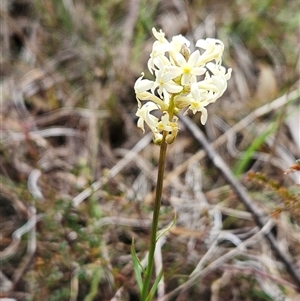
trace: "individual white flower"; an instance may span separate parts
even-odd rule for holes
[[[198,47],[205,50],[205,51],[200,57],[198,62],[198,66],[204,65],[205,64],[212,60],[216,60],[216,63],[221,63],[221,61],[224,49],[224,45],[220,40],[216,39],[207,38],[206,40],[202,39],[199,39],[196,43],[196,47]]]
[[[142,99],[141,97],[144,92],[150,90],[153,86],[154,82],[147,79],[143,79],[144,75],[144,73],[142,73],[142,74],[136,81],[134,87],[135,92],[139,107],[141,106],[140,99]]]
[[[171,65],[171,63],[167,57],[163,55],[164,56],[151,57],[152,54],[150,54],[150,58],[148,61],[148,68],[150,71],[152,75],[153,73],[153,71],[161,70],[165,71],[167,67]]]
[[[143,130],[143,132],[145,132],[144,123],[145,121],[151,130],[155,132],[158,122],[158,118],[149,113],[152,111],[161,109],[156,104],[150,101],[146,103],[140,108],[139,107],[136,113],[136,116],[139,117],[137,124],[137,126]]]
[[[232,69],[230,67],[227,71],[226,68],[218,64],[215,64],[211,62],[210,62],[205,66],[215,75],[219,75],[223,76],[226,80],[229,80],[231,76]]]
[[[158,129],[159,119],[151,114],[152,111],[157,110],[161,110],[159,106],[156,104],[150,101],[146,102],[140,109],[139,107],[136,113],[136,116],[139,117],[137,124],[138,127],[142,129],[143,132],[145,132],[144,123],[146,123],[152,132],[153,133],[153,137],[154,143],[159,144],[161,143],[163,135],[160,133]]]
[[[232,70],[233,69],[229,68],[226,73],[226,71],[225,67],[213,63],[209,63],[205,66],[212,72],[212,76],[207,73],[206,79],[203,81],[199,83],[198,87],[210,91],[214,92],[214,96],[211,102],[214,102],[223,95],[227,88],[227,81],[230,79]]]
[[[161,29],[159,32],[154,28],[152,28],[153,35],[154,35],[157,40],[154,43],[152,47],[152,51],[150,55],[150,57],[148,61],[148,68],[152,75],[153,74],[153,70],[156,70],[156,67],[159,62],[157,61],[160,59],[164,61],[165,56],[164,55],[170,48],[170,44],[166,38],[165,37],[165,33],[163,33]]]
[[[157,130],[160,132],[164,131],[171,132],[173,128],[171,124],[170,123],[169,118],[169,114],[166,112],[164,112],[163,116],[162,114],[161,120],[158,124],[157,126]]]
[[[158,131],[161,132],[165,131],[168,132],[166,139],[167,143],[172,143],[176,137],[178,133],[179,129],[178,128],[178,118],[175,116],[174,116],[172,121],[170,121],[170,117],[168,113],[169,112],[164,112],[163,116],[161,117],[161,121],[158,123],[157,128]]]
[[[165,61],[165,59],[168,59],[164,56],[165,52],[162,50],[153,48],[148,61],[147,65],[150,72],[152,75],[154,70],[157,70],[156,65],[157,67],[160,63],[160,61]]]
[[[204,74],[206,72],[206,68],[200,67],[196,65],[198,61],[200,56],[200,52],[197,50],[193,52],[187,60],[184,57],[181,53],[177,53],[176,58],[176,62],[178,66],[170,66],[166,69],[170,72],[176,77],[182,75],[181,80],[181,85],[188,85],[191,83],[196,82],[196,76]]]
[[[155,103],[160,106],[160,108],[164,110],[168,108],[168,105],[161,99],[155,95],[149,92],[146,91],[150,90],[153,86],[155,82],[145,79],[143,79],[144,73],[142,73],[141,77],[138,78],[134,86],[135,93],[139,109],[141,106],[141,101],[144,101],[149,100]]]
[[[160,97],[164,97],[164,103],[165,101],[168,105],[169,103],[169,99],[170,95],[169,93],[175,94],[181,92],[183,88],[183,87],[177,84],[173,81],[174,76],[173,74],[169,72],[165,73],[161,70],[155,71],[156,79],[151,89],[152,93],[157,89],[157,91],[160,96]]]
[[[152,31],[154,37],[158,40],[154,42],[153,46],[153,50],[161,51],[165,52],[169,50],[170,49],[170,45],[169,41],[165,38],[165,33],[161,30],[158,32],[153,26]]]
[[[209,104],[206,99],[202,98],[202,96],[198,87],[197,83],[194,83],[191,87],[191,93],[193,97],[193,100],[189,108],[190,109],[193,111],[193,114],[200,111],[201,113],[201,123],[204,125],[206,123],[208,115],[207,116],[207,111],[205,107],[206,106]]]
[[[193,83],[191,86],[191,92],[187,95],[179,95],[175,97],[174,101],[176,106],[182,109],[187,107],[187,110],[183,113],[186,114],[190,109],[193,113],[194,114],[198,112],[201,112],[201,122],[204,126],[207,120],[207,111],[205,107],[210,103],[207,100],[207,92],[205,89],[204,91],[198,88],[198,83]]]

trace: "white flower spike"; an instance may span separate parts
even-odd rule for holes
[[[184,108],[186,114],[190,109],[194,114],[201,111],[201,122],[204,126],[208,117],[206,106],[214,102],[221,97],[227,88],[227,82],[231,76],[232,69],[227,70],[221,65],[224,48],[224,44],[219,40],[215,39],[201,39],[197,41],[195,46],[200,48],[191,53],[189,48],[190,43],[186,38],[181,35],[174,36],[170,42],[165,38],[165,34],[162,30],[158,31],[153,27],[152,32],[156,40],[153,45],[148,64],[148,69],[155,77],[154,81],[143,79],[144,74],[138,78],[134,86],[138,107],[136,115],[138,118],[138,127],[145,131],[144,124],[146,123],[152,132],[154,142],[158,144],[162,142],[164,131],[166,134],[165,139],[167,143],[172,143],[176,137],[178,132],[178,113]],[[160,119],[151,113],[155,110],[160,111]]]

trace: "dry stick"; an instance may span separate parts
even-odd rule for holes
[[[227,181],[232,187],[241,201],[247,209],[252,214],[257,225],[261,228],[265,225],[268,220],[268,217],[256,207],[248,194],[246,190],[237,180],[233,175],[230,169],[209,143],[203,133],[192,121],[188,116],[181,116],[180,119],[198,142],[201,144],[204,150],[209,158],[213,163],[218,170],[222,173],[224,177]],[[288,273],[289,273],[292,278],[297,286],[300,293],[300,275],[296,271],[293,266],[293,264],[288,257],[282,251],[278,245],[277,240],[271,232],[267,232],[265,236],[269,242],[272,248],[284,264]]]
[[[31,217],[32,221],[34,224],[32,228],[28,231],[29,236],[27,244],[27,253],[23,259],[22,257],[22,260],[18,267],[14,272],[12,278],[15,287],[20,280],[23,275],[30,264],[36,251],[37,244],[36,241],[36,211],[35,207],[30,207],[29,210]]]
[[[38,222],[43,219],[43,214],[37,214],[39,215],[35,215],[31,216],[25,224],[13,232],[12,236],[12,240],[9,246],[4,249],[4,250],[0,251],[0,257],[1,261],[5,261],[11,258],[18,250],[18,248],[21,242],[21,238],[25,233],[29,233],[35,227],[37,222]]]
[[[224,263],[219,266],[219,269],[232,271],[233,273],[237,273],[242,272],[245,274],[250,275],[256,275],[261,278],[266,278],[281,285],[284,285],[290,287],[295,290],[297,290],[297,287],[293,284],[280,277],[272,275],[267,272],[258,269],[253,267],[249,267],[237,266],[230,264]]]

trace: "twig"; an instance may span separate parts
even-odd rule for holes
[[[127,218],[119,216],[111,216],[109,217],[104,217],[96,221],[95,220],[94,227],[96,228],[98,228],[102,227],[106,225],[116,225],[114,226],[121,225],[126,227],[145,228],[150,228],[151,224],[151,220],[149,219],[137,219]]]
[[[232,187],[241,201],[247,209],[252,214],[257,225],[262,229],[269,219],[266,214],[257,208],[248,194],[246,190],[243,186],[233,175],[230,169],[209,143],[203,133],[191,120],[188,116],[181,116],[181,121],[186,125],[187,129],[191,132],[194,137],[202,146],[204,150],[209,158],[213,163],[217,169],[221,172],[226,180]],[[294,268],[293,264],[286,254],[284,254],[280,248],[276,239],[271,232],[266,232],[265,235],[266,239],[268,240],[274,251],[284,264],[288,273],[289,273],[292,278],[300,291],[300,276]]]
[[[221,265],[220,264],[219,269],[226,271],[230,271],[234,273],[238,273],[241,272],[244,274],[252,275],[256,275],[261,278],[267,278],[281,285],[287,286],[293,288],[291,289],[297,290],[297,287],[293,284],[277,276],[272,275],[266,272],[253,267],[243,267],[225,263]]]
[[[71,128],[57,127],[53,128],[50,128],[42,130],[33,131],[29,131],[29,132],[25,134],[23,133],[12,133],[10,134],[6,137],[4,137],[4,143],[7,143],[7,141],[21,141],[26,139],[29,138],[33,140],[37,140],[41,137],[49,137],[66,136],[70,136],[81,137],[81,135],[79,131]],[[3,133],[2,131],[1,134]]]
[[[38,169],[33,169],[28,178],[28,182],[27,183],[28,189],[36,201],[37,200],[43,200],[43,195],[37,183],[38,181],[38,180],[42,174],[40,170]]]
[[[44,215],[43,214],[39,214],[37,215],[32,215],[29,219],[24,225],[13,232],[12,237],[12,241],[8,247],[1,251],[0,252],[0,262],[3,261],[7,260],[13,256],[14,256],[21,241],[21,237],[26,233],[30,231],[35,227],[37,222],[38,222],[42,219]]]
[[[112,299],[109,301],[121,301],[122,295],[124,298],[124,288],[123,286],[119,288]]]
[[[34,207],[30,207],[28,211],[29,211],[30,215],[31,227],[28,231],[28,232],[27,253],[23,259],[22,260],[19,266],[15,271],[12,277],[13,282],[15,287],[17,284],[20,280],[22,276],[30,264],[36,251],[37,244],[36,239],[36,224],[38,221],[38,215],[36,215],[36,208]],[[25,228],[24,231],[26,231]],[[29,224],[28,227],[29,229]]]

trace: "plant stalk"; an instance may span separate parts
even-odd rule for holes
[[[153,269],[154,261],[154,256],[156,244],[156,241],[158,226],[160,209],[163,186],[163,182],[165,166],[167,146],[166,139],[167,132],[164,132],[162,142],[160,146],[160,150],[158,168],[158,173],[156,189],[156,194],[154,207],[152,224],[149,250],[148,259],[148,264],[147,266],[145,280],[143,285],[142,296],[141,301],[145,301],[150,291],[149,288],[150,283]]]

